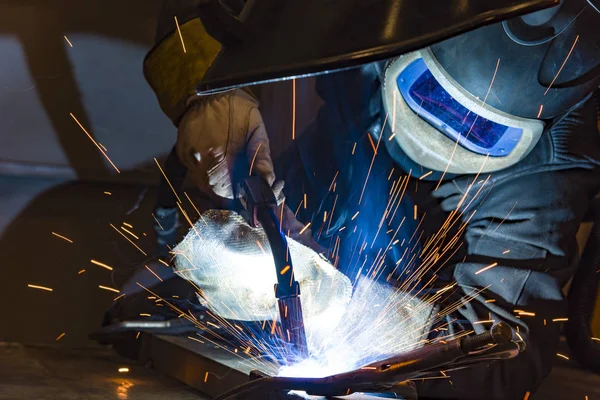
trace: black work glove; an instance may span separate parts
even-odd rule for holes
[[[156,253],[159,258],[165,259],[169,258],[169,253],[173,247],[177,244],[178,235],[177,234],[177,229],[179,225],[178,218],[178,212],[177,208],[169,208],[157,207],[154,214],[156,219],[154,226],[154,229],[156,233]]]

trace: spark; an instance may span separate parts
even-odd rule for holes
[[[353,146],[352,153],[350,154],[354,155],[355,153],[356,148],[357,144],[357,142],[355,142]]]
[[[93,259],[91,259],[90,262],[95,265],[99,266],[111,271],[113,270],[113,267],[110,266],[100,262]]]
[[[203,221],[204,221],[206,225],[207,223],[202,216],[202,215],[198,209],[192,201],[188,195],[187,192],[184,192],[184,194],[190,203],[193,207],[194,209]]]
[[[72,243],[74,242],[70,239],[66,237],[61,235],[54,232],[50,232],[55,236],[58,237],[70,243]]]
[[[142,313],[138,314],[141,316],[148,317],[152,315],[148,313],[147,313]]]
[[[556,353],[556,355],[560,357],[566,359],[564,360],[569,360],[569,357],[566,356],[560,353]]]
[[[54,289],[42,286],[30,284],[26,285],[31,288],[37,289],[44,290],[52,292],[53,290]]]
[[[209,321],[207,321],[207,324],[212,326],[218,329],[221,327]]]
[[[145,265],[145,268],[149,271],[161,282],[163,282],[163,278],[162,280],[153,270],[148,267],[148,265]]]
[[[256,240],[256,242],[258,246],[263,254],[267,254],[266,253],[264,249],[259,240]]]
[[[257,148],[252,159],[252,160],[249,171],[249,176],[251,176],[252,175],[253,167],[254,164],[258,153],[262,145],[262,141],[257,147]]]
[[[414,220],[417,220],[417,206],[415,203],[414,208]]]
[[[205,375],[204,379],[204,383],[206,383],[208,378],[209,372],[206,372]]]
[[[296,79],[292,79],[292,140],[295,140],[296,117]]]
[[[432,174],[433,171],[430,171],[420,177],[419,180],[422,180]]]
[[[201,340],[190,336],[187,336],[187,338],[198,342],[203,344],[206,343]]]
[[[165,230],[164,229],[158,220],[152,212],[151,214],[161,229],[161,230]]]
[[[600,343],[600,338],[592,337],[590,338],[595,341],[599,341]]]
[[[499,228],[512,212],[515,207],[518,203],[518,199],[513,206],[509,211],[507,214],[498,225],[494,230],[493,232],[497,232],[495,231]]]
[[[371,171],[376,157],[378,153],[378,149],[380,144],[380,142],[382,135],[380,134],[378,138],[377,144],[374,150],[374,152],[365,180],[358,203],[360,205],[362,201],[362,199],[364,195]],[[384,120],[383,126],[385,126],[387,119],[388,115],[386,113],[386,116]],[[368,136],[370,137],[369,133]]]
[[[531,392],[527,391],[523,399],[524,400],[529,400],[530,394],[530,393]]]
[[[108,152],[107,148],[101,143],[99,141],[98,143],[102,148],[105,152]]]
[[[158,259],[158,261],[168,267],[169,267],[169,264],[163,260],[162,259]]]
[[[305,225],[299,233],[299,235],[301,235],[310,227],[311,223],[310,221],[309,223]]]
[[[568,321],[568,318],[556,318],[551,321],[555,322],[564,322]]]
[[[475,271],[475,275],[479,274],[492,268],[496,266],[497,266],[498,263],[496,262],[494,263],[489,265],[483,268],[476,272]]]
[[[376,153],[377,151],[377,149],[370,133],[367,133],[367,136],[374,152]]]
[[[113,194],[112,193],[107,191],[104,191],[104,194],[109,195],[109,196]]]
[[[132,225],[125,222],[123,222],[123,225],[129,228],[133,228],[133,227]]]
[[[485,303],[493,303],[497,300],[493,299],[488,299],[490,300],[486,300]]]
[[[127,240],[140,251],[143,255],[147,256],[147,254],[138,246],[126,236],[116,228],[113,224],[109,224],[113,229],[121,235]]]
[[[539,119],[542,113],[543,108],[543,104],[541,104],[540,107],[539,111],[537,115],[538,120]]]
[[[120,227],[123,231],[129,234],[137,240],[139,240],[139,237],[127,229],[123,227]]]
[[[169,185],[171,189],[175,195],[179,203],[181,203],[181,200],[178,195],[165,173],[160,165],[160,164],[156,158],[154,158],[154,160],[162,174],[165,179]]]
[[[57,341],[64,337],[65,335],[64,331],[63,333],[62,333],[54,340]]]
[[[544,97],[545,96],[552,86],[558,77],[569,58],[575,46],[579,39],[579,35],[577,35],[572,46],[565,59],[554,78],[544,93]]]
[[[508,249],[504,251],[503,250],[502,254],[507,254],[511,251]]]
[[[493,323],[496,321],[494,320],[489,319],[491,320],[476,321],[471,324],[475,325],[478,324]]]
[[[99,150],[102,154],[109,162],[118,173],[120,173],[120,171],[104,151],[99,145],[87,131],[83,126],[76,118],[73,114],[74,113],[70,113],[70,115],[89,138]]]
[[[83,269],[79,271],[78,274],[81,274],[85,272],[87,270]]]
[[[305,192],[303,195],[303,208],[306,209],[307,209],[307,195]]]
[[[178,21],[177,16],[174,16],[175,24],[176,22],[177,29],[180,39],[184,53],[186,53],[186,49],[182,35]]]
[[[70,47],[74,47],[73,46],[69,39],[68,39],[66,35],[63,36],[66,41],[70,46]]]
[[[358,211],[353,215],[354,216],[350,219],[353,220],[359,215],[359,211]]]
[[[285,266],[281,271],[280,274],[283,275],[290,269],[290,266],[289,265]]]
[[[99,288],[110,291],[117,293],[120,293],[120,291],[114,288],[109,287],[101,285],[99,285]]]
[[[115,301],[119,299],[120,298],[124,297],[126,294],[124,293],[120,295],[113,299],[113,301]]]
[[[528,312],[522,311],[517,314],[520,316],[535,316],[536,314],[532,312]]]
[[[118,369],[118,372],[122,373],[126,373],[129,372],[129,368],[125,367],[122,367]]]

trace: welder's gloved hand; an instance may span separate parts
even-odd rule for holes
[[[241,89],[237,89],[218,94],[195,98],[178,126],[177,152],[180,159],[190,172],[195,183],[202,191],[211,196],[217,204],[223,204],[223,199],[233,199],[239,196],[239,185],[242,179],[248,176],[252,165],[252,172],[261,175],[274,190],[276,197],[280,198],[282,185],[275,185],[275,177],[267,133],[258,106],[258,101],[249,93]]]
[[[179,227],[178,212],[177,208],[170,208],[156,207],[154,214],[156,220],[153,226],[156,234],[156,255],[160,258],[165,259],[169,258],[169,253],[174,246],[176,245],[178,236],[177,235],[177,228]]]
[[[236,212],[224,210],[208,210],[174,250],[176,271],[181,277],[191,280],[202,292],[200,303],[222,318],[247,321],[260,321],[277,319],[278,311],[273,285],[277,282],[277,275],[269,243],[262,228],[253,228]],[[350,280],[315,252],[292,239],[288,239],[288,243],[293,265],[295,278],[300,284],[301,298],[307,332],[319,328],[336,325],[350,299],[352,291]]]

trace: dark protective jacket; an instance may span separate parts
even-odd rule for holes
[[[380,81],[381,65],[371,64],[361,68],[318,77],[317,90],[325,102],[316,121],[296,141],[293,149],[275,160],[276,168],[285,172],[287,204],[299,208],[299,219],[304,222],[311,221],[316,238],[333,253],[336,265],[353,279],[359,274],[369,274],[373,260],[381,260],[389,268],[379,276],[393,283],[415,271],[434,252],[442,253],[447,244],[451,247],[412,289],[423,295],[423,286],[434,286],[433,291],[456,283],[440,303],[440,310],[455,304],[458,308],[437,323],[439,334],[474,330],[479,333],[490,325],[472,323],[489,320],[510,322],[527,342],[527,351],[515,359],[451,373],[452,384],[447,380],[430,380],[419,383],[420,398],[483,399],[523,399],[527,391],[533,392],[549,372],[554,361],[560,325],[551,320],[566,316],[566,306],[561,289],[573,272],[577,254],[575,233],[592,199],[600,188],[600,144],[594,99],[589,100],[565,116],[553,121],[534,150],[518,164],[508,169],[476,177],[472,175],[449,177],[436,189],[439,174],[432,174],[423,180],[417,178],[427,172],[406,157],[398,166],[387,154],[382,142],[390,136],[389,129],[383,127]],[[394,182],[400,182],[408,172],[412,178],[405,181],[404,198],[381,224],[391,194],[399,190]],[[458,209],[460,218],[435,246],[428,244],[448,215]],[[159,26],[157,40],[174,29],[171,9],[180,7],[172,0],[165,2],[165,19]],[[185,173],[174,154],[165,169],[183,177]],[[180,23],[189,19],[182,13],[177,13]],[[460,301],[480,291],[469,303]],[[179,116],[170,115],[175,123]],[[166,184],[166,195],[172,193]]]
[[[576,232],[600,186],[600,140],[595,99],[590,97],[568,114],[547,123],[549,127],[533,151],[517,165],[491,174],[455,176],[445,180],[437,187],[437,177],[428,182],[415,179],[426,172],[408,158],[399,167],[412,174],[400,210],[412,223],[395,236],[409,243],[418,237],[422,247],[427,247],[428,240],[439,230],[441,222],[457,209],[460,213],[460,220],[439,245],[438,254],[454,239],[452,255],[440,257],[423,282],[429,282],[429,276],[436,275],[432,285],[438,289],[456,283],[440,303],[441,310],[455,304],[457,309],[439,322],[438,334],[449,334],[439,323],[445,322],[450,332],[474,331],[481,332],[489,328],[489,323],[472,324],[479,321],[508,321],[527,342],[527,350],[515,359],[450,373],[453,385],[446,380],[431,380],[418,383],[420,398],[482,399],[523,399],[527,391],[533,392],[549,372],[555,359],[560,325],[551,320],[566,316],[566,303],[561,290],[573,273],[577,257]],[[393,181],[398,168],[382,148],[376,145],[384,120],[380,91],[381,65],[371,64],[358,69],[320,77],[317,84],[319,93],[325,102],[317,120],[299,143],[295,162],[303,168],[290,168],[286,185],[288,200],[301,203],[301,192],[308,192],[317,207],[301,212],[301,220],[323,221],[323,212],[330,212],[329,230],[313,228],[324,245],[337,242],[338,267],[356,273],[356,248],[364,243],[356,238],[358,230],[368,237],[363,256],[385,245],[401,220],[386,221],[383,227],[378,226],[389,198],[385,183]],[[433,250],[415,252],[411,243],[408,252],[414,256],[413,264],[400,261],[401,267],[414,271]],[[392,248],[386,255],[386,263],[393,267],[407,254]],[[330,185],[335,174],[336,194],[331,193]],[[384,128],[382,142],[390,136],[389,128]],[[351,219],[358,210],[366,217]],[[395,276],[401,272],[393,269],[389,272]],[[371,247],[371,240],[382,242]],[[379,150],[373,160],[374,146]],[[379,238],[373,238],[379,228]]]

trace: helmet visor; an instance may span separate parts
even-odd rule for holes
[[[500,157],[508,155],[515,147],[523,135],[523,129],[505,125],[492,121],[481,116],[464,106],[447,92],[428,69],[424,60],[420,58],[411,63],[398,75],[397,82],[398,88],[409,107],[424,120],[448,137],[459,143],[463,147],[478,154]]]

